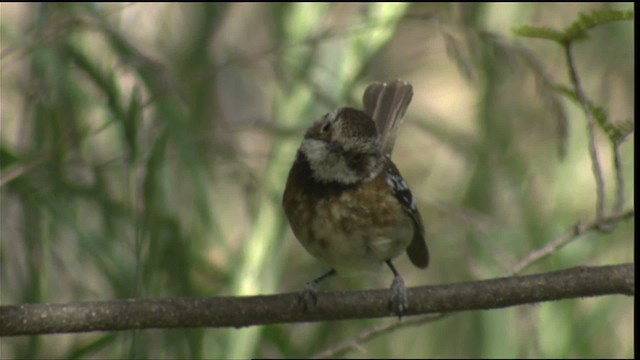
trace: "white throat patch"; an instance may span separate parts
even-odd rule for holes
[[[343,157],[338,153],[330,151],[326,142],[314,139],[304,139],[300,148],[307,158],[311,168],[314,178],[321,182],[337,182],[345,184],[351,184],[362,180],[355,171],[350,168]]]

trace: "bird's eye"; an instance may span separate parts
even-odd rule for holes
[[[325,133],[329,131],[331,127],[331,122],[328,121],[322,126],[321,131],[323,133]]]

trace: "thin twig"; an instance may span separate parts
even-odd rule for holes
[[[507,275],[512,275],[518,273],[536,261],[554,252],[587,232],[604,228],[610,228],[614,225],[622,221],[628,220],[634,218],[634,208],[625,212],[585,224],[577,223],[569,230],[559,237],[553,240],[542,247],[530,253],[517,263],[507,272]]]
[[[51,153],[47,153],[38,156],[30,160],[10,166],[8,169],[4,170],[0,173],[0,187],[1,187],[15,179],[29,172],[43,163],[51,157]]]
[[[622,143],[617,141],[612,143],[612,148],[613,158],[616,180],[616,198],[613,209],[613,213],[617,213],[621,212],[624,205],[624,180],[619,148]]]
[[[414,318],[400,322],[395,320],[382,324],[378,324],[364,330],[355,336],[332,347],[310,356],[311,359],[315,359],[334,358],[351,349],[362,349],[361,343],[366,342],[385,334],[402,328],[418,326],[444,318],[448,314],[441,313],[437,314],[431,314],[424,316]]]
[[[600,163],[596,146],[595,133],[595,122],[585,94],[581,86],[577,73],[571,50],[571,42],[563,45],[564,46],[570,78],[578,98],[581,103],[587,119],[589,144],[589,151],[592,163],[592,169],[596,182],[597,199],[596,202],[596,220],[600,220],[604,214],[604,205],[605,201],[604,182]]]

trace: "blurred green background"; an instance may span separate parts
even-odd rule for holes
[[[287,173],[306,126],[324,113],[345,104],[358,106],[367,83],[400,78],[412,82],[415,94],[396,143],[394,160],[413,189],[425,221],[432,262],[426,271],[416,270],[404,256],[395,263],[409,287],[499,277],[528,253],[559,236],[577,222],[594,220],[595,188],[587,146],[584,112],[568,99],[553,107],[551,83],[569,84],[562,48],[548,41],[516,37],[510,29],[527,24],[565,29],[583,12],[598,9],[633,10],[631,3],[325,4],[2,4],[0,10],[1,51],[0,216],[0,304],[52,303],[129,298],[266,294],[299,290],[305,282],[328,270],[299,246],[288,227],[280,203]],[[340,357],[551,357],[610,358],[634,356],[633,298],[610,296],[488,311],[467,312],[381,336]],[[396,320],[378,319],[233,329],[153,330],[7,338],[0,339],[1,358],[198,358],[309,357],[377,324]],[[634,43],[633,20],[602,25],[574,48],[578,71],[589,98],[607,110],[611,121],[631,121],[634,111]],[[590,233],[524,271],[544,272],[582,265],[604,265],[633,261],[634,225],[630,220],[608,234]],[[392,275],[385,269],[371,277],[334,279],[322,289],[388,288]],[[625,209],[634,208],[634,140],[631,136],[621,147],[625,184]],[[598,129],[597,144],[605,175],[608,214],[613,206],[615,187],[610,145]]]

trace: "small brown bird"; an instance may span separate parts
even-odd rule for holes
[[[411,191],[390,158],[398,128],[413,95],[412,86],[406,82],[397,80],[389,83],[375,83],[367,87],[363,99],[364,111],[346,107],[340,108],[316,120],[306,132],[289,174],[283,197],[283,207],[295,236],[310,254],[329,265],[332,269],[322,276],[306,284],[302,293],[306,305],[315,299],[315,286],[325,278],[340,273],[351,273],[372,270],[386,263],[395,276],[390,289],[390,306],[400,316],[407,305],[405,283],[390,261],[405,251],[414,265],[422,269],[428,267],[429,259],[422,220]]]

